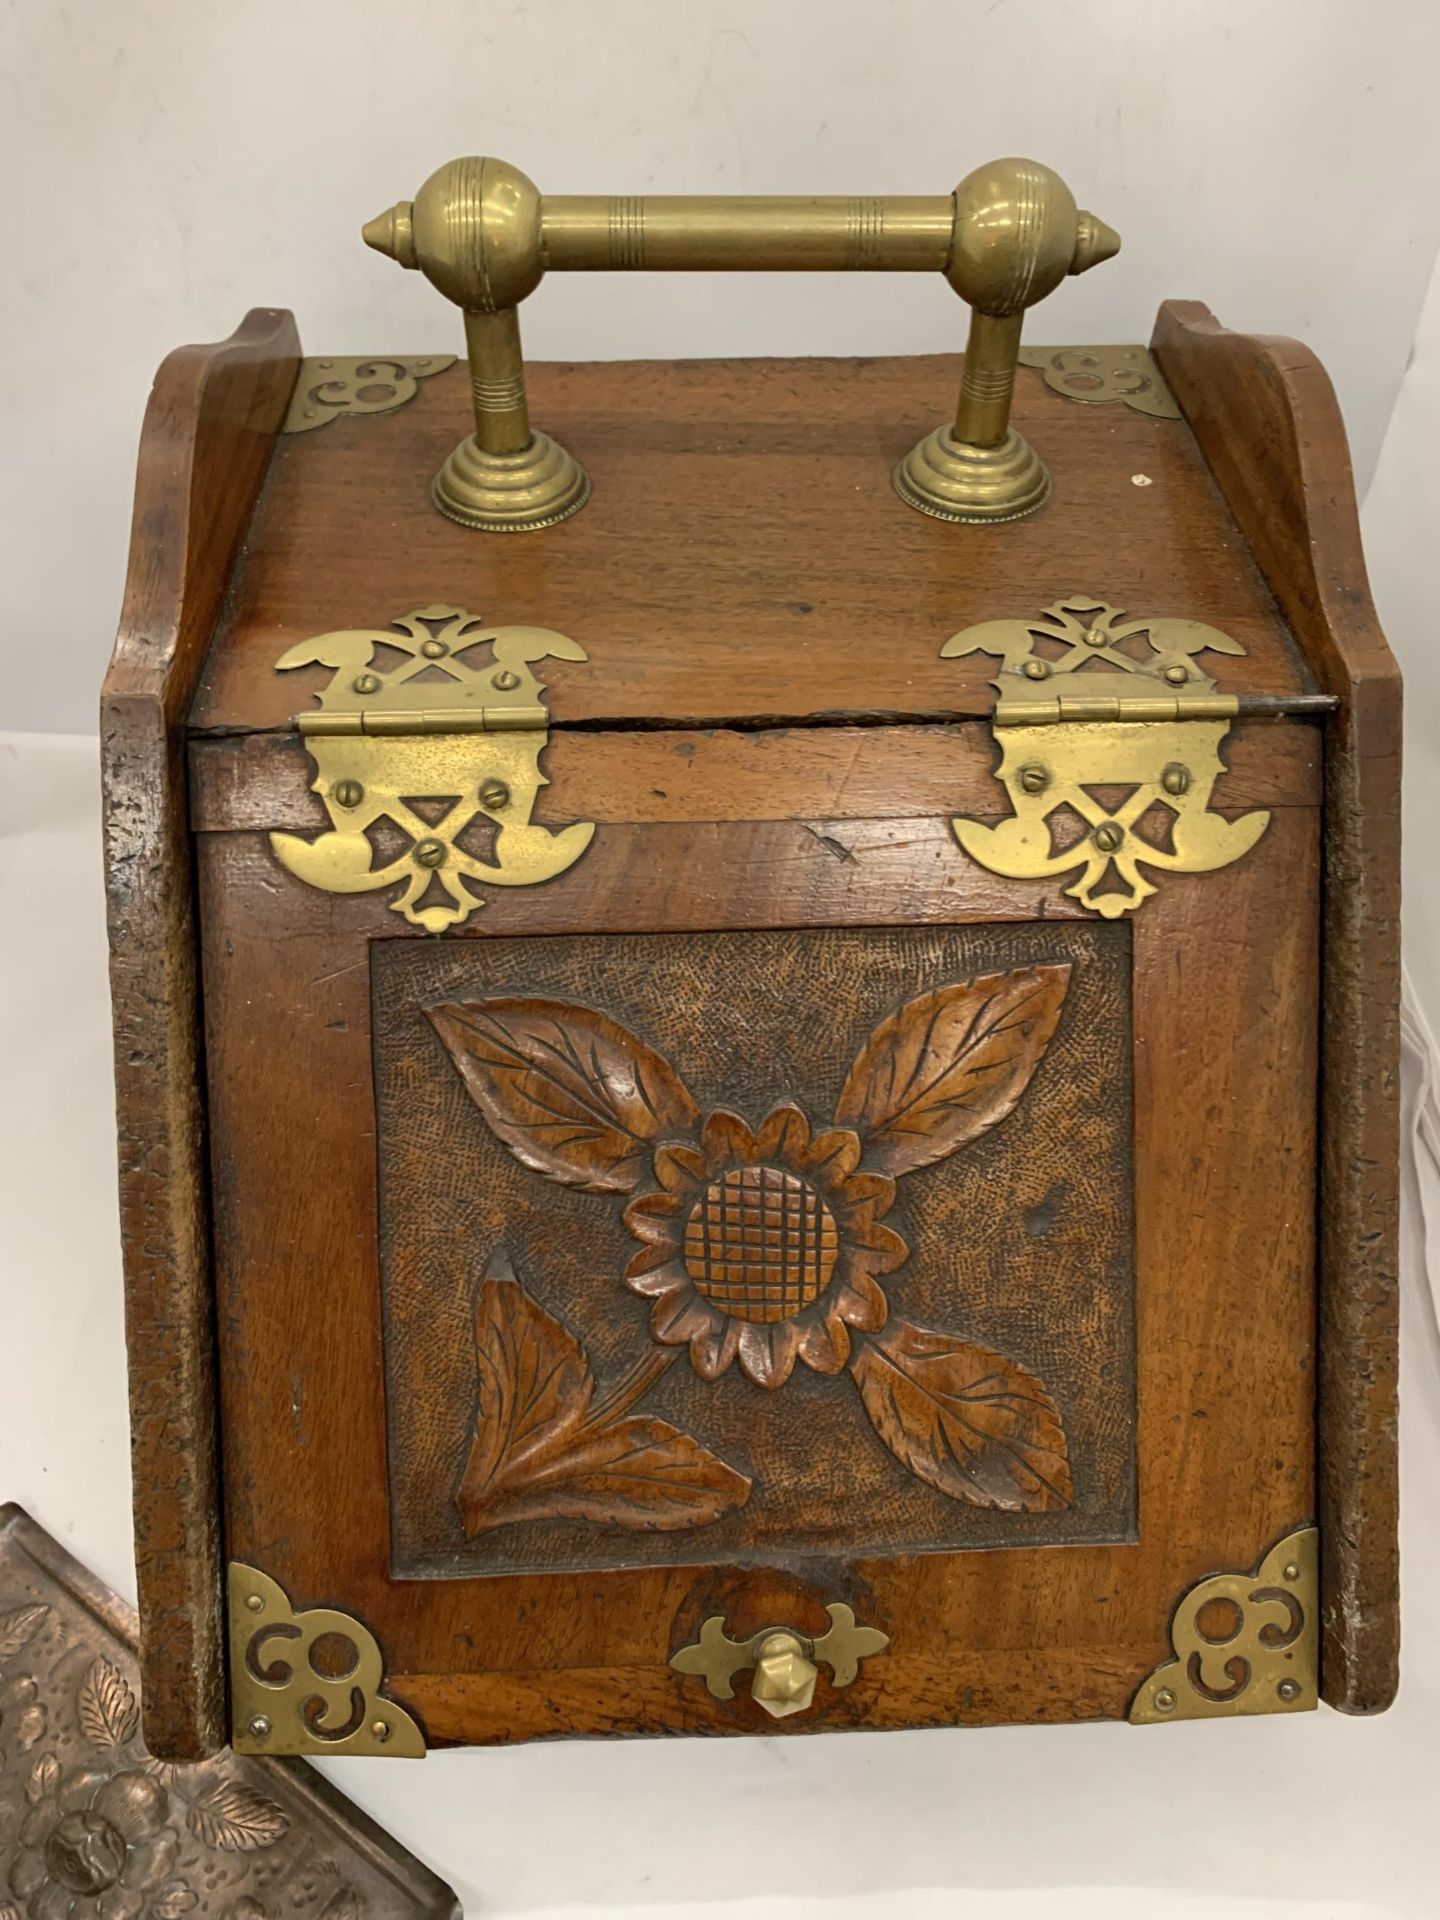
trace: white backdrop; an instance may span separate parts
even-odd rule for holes
[[[153,368],[174,343],[223,336],[250,305],[291,306],[311,351],[459,350],[458,318],[424,282],[362,248],[357,227],[455,153],[497,151],[554,191],[944,192],[984,158],[1020,151],[1050,162],[1125,239],[1120,258],[1056,293],[1030,324],[1037,341],[1145,338],[1162,296],[1204,297],[1231,326],[1304,337],[1333,370],[1365,476],[1374,464],[1440,236],[1439,9],[1426,0],[658,0],[75,0],[0,0],[0,175],[5,181],[5,296],[0,302],[0,427],[3,431],[0,726],[88,730],[118,607],[137,431]],[[537,357],[918,351],[960,346],[965,315],[938,276],[696,277],[558,276],[526,304],[527,347]]]
[[[1378,606],[1407,673],[1407,924],[1410,965],[1432,1014],[1440,1007],[1440,897],[1429,843],[1440,802],[1440,655],[1431,642],[1440,417],[1440,282],[1405,366],[1436,238],[1440,117],[1420,102],[1440,53],[1440,10],[1418,4],[1177,3],[872,5],[420,4],[79,5],[0,0],[0,136],[24,158],[7,169],[6,453],[0,724],[87,733],[120,592],[136,431],[152,366],[174,341],[222,335],[249,303],[292,304],[311,347],[457,349],[451,317],[436,295],[358,246],[351,229],[454,151],[492,147],[556,188],[935,190],[987,154],[1017,148],[1053,161],[1128,240],[1120,259],[1058,295],[1036,338],[1142,336],[1163,294],[1205,297],[1231,324],[1307,336],[1331,366],[1365,467],[1406,378],[1364,516]],[[331,1767],[345,1788],[455,1883],[471,1915],[696,1915],[697,1919],[980,1920],[1433,1920],[1440,1650],[1440,1539],[1433,1524],[1440,1412],[1417,1260],[1411,1259],[1403,1409],[1407,1642],[1400,1705],[1373,1723],[1319,1715],[1207,1727],[1023,1729],[736,1742],[567,1743]],[[112,1584],[133,1593],[108,1028],[93,738],[0,737],[0,901],[15,903],[0,960],[0,1496],[19,1500]],[[542,287],[526,323],[536,353],[904,350],[958,341],[959,317],[943,289],[918,282],[586,280]]]

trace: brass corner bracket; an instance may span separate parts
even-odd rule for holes
[[[231,1740],[235,1752],[254,1754],[388,1755],[398,1757],[425,1757],[422,1731],[410,1714],[383,1694],[383,1658],[373,1634],[351,1616],[329,1607],[296,1612],[283,1588],[270,1576],[241,1562],[231,1562],[228,1573]]]
[[[312,431],[343,415],[371,415],[391,412],[407,404],[418,392],[418,382],[448,369],[455,361],[455,355],[399,356],[308,357],[302,360],[281,432],[290,434]]]
[[[1214,627],[1180,618],[1126,619],[1121,610],[1097,598],[1073,594],[1029,620],[993,620],[958,632],[940,648],[944,658],[984,652],[1000,659],[992,727],[1002,755],[997,775],[1009,795],[1013,816],[994,825],[962,816],[951,820],[957,840],[987,870],[1010,878],[1035,879],[1082,870],[1065,892],[1108,920],[1133,911],[1157,890],[1139,868],[1188,873],[1210,872],[1235,862],[1259,840],[1271,815],[1259,810],[1232,821],[1208,810],[1214,784],[1225,770],[1218,750],[1241,706],[1236,696],[1221,694],[1194,657],[1204,651],[1243,656],[1242,644]]]
[[[1315,1526],[1305,1526],[1284,1537],[1266,1554],[1252,1574],[1213,1574],[1187,1591],[1174,1612],[1170,1635],[1175,1657],[1158,1667],[1139,1688],[1129,1713],[1131,1724],[1311,1710],[1318,1704],[1319,1610],[1319,1534]]]
[[[861,1660],[885,1650],[890,1638],[878,1629],[857,1626],[852,1608],[841,1602],[825,1607],[832,1624],[824,1634],[812,1638],[790,1628],[768,1627],[739,1642],[726,1636],[724,1615],[712,1615],[702,1624],[698,1640],[676,1651],[669,1664],[677,1672],[702,1676],[713,1699],[727,1700],[734,1697],[733,1676],[746,1669],[754,1669],[750,1698],[773,1718],[783,1718],[810,1708],[818,1675],[816,1661],[830,1666],[835,1687],[848,1687],[857,1676]]]
[[[582,662],[587,656],[577,642],[547,628],[490,626],[461,608],[435,604],[398,617],[388,629],[335,631],[301,642],[280,657],[277,672],[321,663],[334,671],[330,685],[317,693],[318,708],[295,717],[317,771],[311,788],[324,801],[331,827],[312,841],[288,832],[271,832],[269,845],[285,867],[305,883],[334,894],[399,888],[391,906],[413,924],[433,933],[461,924],[484,902],[484,888],[534,885],[569,869],[590,844],[595,825],[586,821],[555,830],[531,822],[532,810],[545,779],[539,760],[548,742],[548,714],[532,663],[548,657]]]
[[[1018,364],[1040,371],[1047,386],[1058,395],[1089,404],[1122,403],[1133,410],[1157,418],[1180,420],[1182,412],[1149,349],[1137,344],[1021,348]]]

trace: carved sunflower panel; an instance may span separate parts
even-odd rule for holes
[[[1064,926],[920,928],[378,945],[373,979],[388,1407],[397,1570],[412,1575],[670,1563],[779,1551],[891,1552],[1134,1538],[1134,1387],[1129,928]]]

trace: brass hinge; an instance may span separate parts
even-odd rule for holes
[[[296,715],[295,724],[307,742],[317,774],[311,786],[325,804],[332,828],[312,841],[283,831],[270,834],[270,846],[285,867],[306,883],[332,893],[357,893],[398,886],[392,908],[432,933],[458,925],[483,903],[485,887],[532,885],[565,871],[581,856],[594,834],[593,822],[553,830],[533,823],[530,816],[544,779],[539,760],[548,742],[548,713],[531,663],[548,657],[584,661],[580,644],[547,628],[490,626],[463,609],[435,604],[401,616],[387,629],[334,631],[297,644],[276,662],[279,672],[320,664],[333,669],[330,684],[316,693],[318,709]]]
[[[1224,770],[1218,748],[1242,707],[1236,695],[1221,693],[1195,657],[1204,651],[1243,655],[1242,643],[1212,626],[1188,619],[1126,620],[1120,608],[1076,594],[1029,620],[990,621],[955,634],[940,650],[948,658],[983,652],[1000,658],[992,726],[1002,754],[998,775],[1010,798],[1014,816],[992,825],[960,816],[951,822],[961,846],[986,869],[1012,878],[1036,879],[1083,869],[1066,892],[1105,918],[1132,911],[1156,890],[1139,867],[1195,873],[1229,865],[1249,850],[1265,830],[1270,814],[1259,810],[1232,822],[1208,810],[1212,787]],[[1084,830],[1068,840],[1059,830],[1062,818]]]

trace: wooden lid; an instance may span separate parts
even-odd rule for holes
[[[959,359],[935,356],[876,360],[789,360],[533,365],[532,414],[585,464],[595,482],[592,500],[571,522],[533,534],[499,535],[470,532],[445,520],[428,504],[428,481],[469,424],[464,363],[422,382],[416,399],[390,415],[340,418],[318,430],[280,438],[193,706],[193,732],[287,728],[307,693],[274,663],[295,642],[340,627],[375,628],[416,607],[448,602],[495,622],[551,627],[581,642],[588,663],[545,662],[552,724],[709,725],[838,717],[956,719],[990,712],[989,657],[941,660],[940,647],[957,630],[983,620],[1026,617],[1062,597],[1093,594],[1130,614],[1198,618],[1234,635],[1247,655],[1219,663],[1223,690],[1285,696],[1313,691],[1313,682],[1186,423],[1055,395],[1030,368],[1019,372],[1014,419],[1053,472],[1053,499],[1030,520],[988,528],[934,522],[901,503],[889,483],[892,464],[954,408]]]

